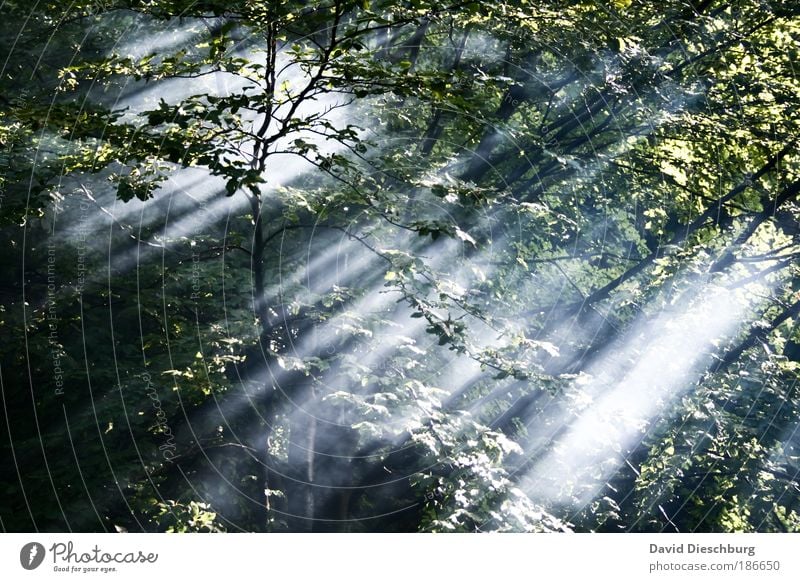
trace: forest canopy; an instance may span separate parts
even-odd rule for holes
[[[5,531],[337,531],[549,531],[660,532],[800,531],[800,334],[796,326],[800,311],[800,78],[800,4],[789,0],[519,0],[498,2],[345,0],[89,0],[38,2],[6,0],[0,3],[0,327],[1,449],[0,524]]]

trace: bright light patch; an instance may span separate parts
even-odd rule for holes
[[[527,474],[524,485],[531,496],[554,504],[579,507],[590,501],[619,467],[633,448],[640,442],[652,420],[664,411],[667,404],[690,389],[711,365],[715,345],[735,334],[748,311],[748,302],[741,294],[709,284],[702,284],[680,296],[658,315],[635,324],[618,345],[612,348],[575,381],[573,387],[577,395],[574,400],[584,405],[582,410],[573,415],[563,414],[559,422],[550,424],[549,435],[542,433],[539,439],[540,451],[545,451]]]

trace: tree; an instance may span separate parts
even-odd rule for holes
[[[27,339],[27,354],[7,347],[1,359],[6,407],[29,420],[27,430],[6,419],[11,460],[3,518],[9,528],[321,531],[384,530],[796,530],[795,391],[794,334],[798,219],[796,44],[799,12],[791,3],[717,2],[423,2],[186,2],[155,0],[74,3],[70,8],[4,3],[9,15],[26,15],[22,34],[9,17],[0,33],[13,48],[6,66],[0,126],[5,261],[19,266],[4,291],[7,334]],[[603,429],[621,399],[633,417]],[[149,31],[141,47],[125,43],[127,30]],[[8,526],[5,514],[29,515]],[[27,498],[49,500],[35,511]]]

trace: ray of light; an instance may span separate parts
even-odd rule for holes
[[[524,480],[526,489],[534,499],[571,506],[580,506],[592,499],[638,443],[650,424],[668,405],[692,387],[712,363],[714,348],[737,333],[752,305],[745,295],[708,283],[699,283],[674,299],[672,303],[654,317],[645,318],[630,329],[618,344],[610,348],[575,381],[573,398],[581,399],[582,411],[574,415],[564,414],[532,437],[533,463]]]

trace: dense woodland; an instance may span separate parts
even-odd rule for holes
[[[792,0],[516,0],[487,2],[406,0],[76,0],[72,2],[0,0],[0,383],[3,413],[0,417],[0,527],[4,531],[337,531],[600,531],[605,532],[800,531],[800,262],[800,77],[800,4]]]

